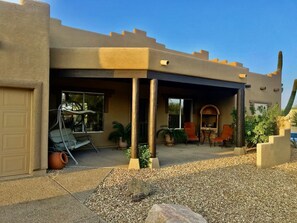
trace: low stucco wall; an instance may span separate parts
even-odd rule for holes
[[[287,129],[280,129],[280,134],[277,136],[269,136],[269,142],[267,143],[263,143],[257,144],[257,167],[261,168],[265,168],[270,167],[288,162],[290,161],[291,156],[290,135],[290,128],[285,128]]]

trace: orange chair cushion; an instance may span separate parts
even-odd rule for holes
[[[187,136],[187,140],[190,141],[199,141],[199,139],[196,134],[195,125],[193,122],[187,122],[185,123],[184,124],[184,130]]]
[[[233,135],[233,128],[229,125],[225,125],[224,124],[223,129],[221,136],[217,137],[213,139],[213,142],[221,142],[226,141],[231,139]]]

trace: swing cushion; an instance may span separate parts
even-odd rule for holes
[[[54,144],[56,149],[60,151],[62,151],[66,149],[64,143],[63,144],[63,139],[64,138],[65,143],[69,150],[73,150],[79,148],[88,144],[92,142],[90,140],[78,141],[77,141],[72,132],[71,129],[67,128],[65,130],[64,128],[60,133],[60,131],[61,130],[57,129],[50,131],[49,136],[50,134],[50,138]],[[62,132],[62,134],[61,136],[61,132]],[[62,139],[62,136],[63,134],[63,137]]]

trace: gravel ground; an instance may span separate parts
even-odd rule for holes
[[[214,222],[259,222],[263,223],[268,222],[280,222],[284,223],[289,222],[297,222],[297,150],[294,148],[291,162],[273,168],[263,169],[259,169],[255,166],[256,160],[256,153],[240,156],[216,159],[196,162],[173,166],[156,170],[144,169],[137,171],[129,171],[126,169],[114,169],[108,177],[99,185],[97,189],[85,203],[92,210],[96,212],[109,223],[138,222],[144,222],[148,212],[153,204],[168,203],[185,205],[203,216],[209,223]],[[150,196],[139,202],[132,202],[131,197],[127,196],[127,184],[133,177],[144,180],[154,185],[155,192]]]

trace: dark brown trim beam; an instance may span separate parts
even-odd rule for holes
[[[147,76],[147,71],[145,70],[128,70],[100,69],[51,69],[51,75],[58,75],[59,77],[76,78],[146,78]]]
[[[152,71],[148,71],[148,78],[151,79],[158,79],[158,80],[174,82],[192,84],[208,86],[221,87],[226,88],[239,89],[244,88],[245,84],[246,83],[240,83],[232,82],[217,80],[210,79],[198,77],[194,77],[182,75],[167,73]]]

